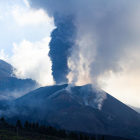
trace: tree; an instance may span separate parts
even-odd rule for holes
[[[103,140],[104,140],[104,136],[100,139]]]
[[[40,123],[36,122],[36,128],[39,129],[39,124]]]
[[[65,130],[60,129],[58,132],[58,136],[62,138],[66,138],[67,136]]]
[[[80,136],[80,140],[85,140],[84,137],[84,136],[81,132]]]
[[[36,124],[34,123],[32,123],[32,128],[34,132],[36,129]]]
[[[85,135],[84,138],[84,140],[89,140],[89,136],[87,135]]]
[[[35,125],[36,129],[36,132],[39,132],[39,124],[40,123],[36,122],[36,127]]]
[[[62,132],[64,138],[68,137],[67,136],[66,131],[64,129]]]
[[[3,118],[2,116],[0,120],[3,124],[5,121],[4,116]]]
[[[28,129],[29,125],[29,122],[27,121],[25,121],[24,128],[27,129]]]
[[[22,124],[21,124],[20,120],[17,120],[16,126],[19,128],[22,128]]]
[[[78,140],[78,134],[76,134],[76,133],[72,131],[72,132],[69,133],[69,138],[71,138],[77,140]]]
[[[96,140],[95,137],[94,138],[92,135],[91,140]]]

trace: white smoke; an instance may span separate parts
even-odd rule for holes
[[[36,0],[29,0],[32,7],[37,8],[44,8],[51,17],[56,12],[62,15],[70,15],[72,14],[76,17],[74,22],[78,30],[77,40],[77,44],[75,44],[79,47],[79,51],[80,59],[74,55],[69,59],[75,61],[76,61],[84,58],[84,62],[80,64],[84,66],[91,68],[85,71],[90,71],[90,77],[93,83],[98,83],[98,78],[102,75],[111,72],[109,71],[117,72],[121,70],[121,66],[119,64],[120,60],[125,57],[125,53],[128,48],[135,44],[140,44],[138,38],[140,34],[139,26],[140,20],[138,20],[137,16],[140,10],[140,1],[137,0],[132,2],[131,0],[121,0],[115,1],[109,0],[105,1],[87,0],[88,1],[82,0],[76,0],[78,1],[73,0],[69,1],[61,0],[56,1],[52,0],[44,0],[40,1]],[[79,63],[75,65],[79,70],[79,66],[77,66]]]
[[[77,53],[77,49],[73,49],[73,54],[69,60],[69,65],[72,70],[68,77],[71,77],[70,81],[76,83],[82,83],[83,80],[85,83],[91,81],[93,85],[100,86],[99,80],[103,77],[112,75],[110,74],[113,73],[123,72],[122,61],[126,63],[131,59],[132,53],[135,58],[136,52],[139,52],[139,48],[140,44],[139,37],[140,39],[140,22],[139,18],[140,8],[140,0],[131,1],[133,0],[119,0],[115,1],[109,0],[104,1],[104,0],[99,1],[93,0],[72,0],[68,1],[62,0],[44,0],[40,1],[36,0],[29,0],[31,7],[36,8],[42,8],[52,17],[55,12],[58,12],[61,16],[65,15],[74,15],[75,19],[74,23],[78,30],[77,35],[77,42],[76,46],[78,46],[79,53]],[[138,63],[134,61],[132,62],[135,66]],[[105,99],[103,94],[102,99]],[[127,50],[133,50],[131,52]],[[99,100],[102,98],[99,96]]]

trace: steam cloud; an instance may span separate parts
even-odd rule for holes
[[[89,70],[89,77],[92,77],[92,82],[96,83],[101,75],[109,73],[110,71],[117,72],[121,70],[122,68],[120,64],[120,60],[125,56],[128,49],[135,46],[140,44],[138,39],[140,35],[139,25],[140,21],[136,18],[140,10],[138,10],[140,6],[140,1],[137,0],[132,2],[131,0],[120,0],[116,1],[108,0],[104,1],[102,0],[98,1],[94,0],[68,0],[70,1],[62,0],[40,0],[42,1],[34,0],[29,0],[31,7],[36,8],[43,8],[48,14],[51,17],[57,12],[63,21],[63,22],[67,24],[66,19],[61,17],[65,17],[73,15],[75,16],[73,23],[77,29],[76,44],[79,48],[79,53],[80,59],[83,59],[81,66],[76,66],[78,70],[78,68],[82,66],[85,71]],[[75,61],[76,57],[72,57],[70,61]],[[53,40],[53,35],[56,30],[52,34],[52,39],[51,44]],[[56,24],[60,29],[60,25]],[[56,17],[54,17],[56,23]],[[56,50],[58,50],[56,46]]]
[[[66,76],[69,72],[67,61],[70,63],[69,67],[72,71],[71,70],[70,75],[71,76],[78,81],[74,82],[80,82],[83,73],[86,73],[86,79],[88,80],[83,80],[84,82],[91,81],[93,84],[98,86],[101,75],[110,75],[111,71],[113,73],[123,71],[123,63],[127,63],[121,60],[131,60],[131,54],[132,56],[131,49],[135,55],[134,46],[136,50],[140,50],[136,47],[140,45],[139,36],[140,38],[140,21],[138,17],[140,10],[140,1],[138,0],[133,1],[129,0],[116,0],[118,1],[109,0],[103,1],[105,0],[68,0],[70,1],[62,0],[40,0],[42,1],[34,0],[29,0],[31,7],[36,8],[43,8],[48,14],[51,18],[55,13],[59,13],[59,16],[62,17],[64,24],[67,23],[66,17],[73,15],[75,16],[71,25],[76,27],[77,30],[74,29],[71,34],[67,37],[67,39],[73,35],[75,36],[75,32],[76,30],[76,35],[75,39],[72,39],[72,45],[74,45],[74,41],[76,40],[75,46],[78,46],[79,53],[77,53],[77,49],[72,48],[70,53],[70,47],[63,52],[69,55],[62,55],[63,57],[65,56],[65,65],[63,70],[65,74],[58,77],[54,76],[56,74],[57,76],[62,69],[60,65],[61,70],[58,69],[58,67],[53,66],[52,68],[55,81],[58,83],[60,82],[60,78],[63,82],[67,82]],[[57,38],[53,36],[58,29],[62,29],[59,24],[56,24],[56,17],[53,18],[57,27],[52,34],[52,40],[50,44],[50,49],[53,49],[52,45],[53,39]],[[54,65],[53,56],[56,55],[55,57],[57,58],[61,52],[60,53],[56,53],[52,55],[52,50],[50,50],[50,54],[53,64]],[[60,45],[60,40],[64,37],[60,37],[58,41]],[[71,55],[71,53],[79,55],[80,56]],[[54,52],[60,50],[56,48]],[[64,34],[70,31],[66,30]],[[101,97],[100,98],[106,98],[105,96]],[[65,46],[63,42],[62,47]],[[55,72],[56,68],[57,70],[55,74]],[[73,80],[68,82],[74,81]]]
[[[73,17],[69,16],[65,17],[59,17],[59,14],[56,13],[54,16],[54,21],[55,25],[57,28],[53,30],[52,34],[51,35],[52,38],[49,45],[50,45],[50,48],[49,55],[52,61],[52,74],[54,79],[56,83],[57,84],[64,83],[68,83],[68,80],[66,76],[67,76],[70,70],[69,71],[68,64],[68,58],[70,57],[71,53],[71,48],[74,46],[75,42],[76,32],[76,28],[73,24]]]

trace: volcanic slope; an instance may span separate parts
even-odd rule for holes
[[[94,99],[98,93],[95,93],[92,88],[92,85],[78,86],[72,87],[71,90],[67,90],[68,85],[56,85],[54,86],[49,86],[40,88],[29,93],[19,98],[14,101],[14,107],[10,104],[12,109],[16,110],[15,116],[11,110],[10,114],[14,117],[18,117],[24,120],[29,120],[33,122],[38,121],[45,124],[51,124],[67,130],[87,132],[90,133],[104,134],[129,138],[136,139],[140,139],[140,114],[130,108],[110,95],[106,93],[108,98],[104,101],[101,111],[95,107],[91,103]],[[106,92],[100,91],[104,93]]]
[[[15,95],[16,96],[19,96],[29,92],[30,91],[34,90],[35,88],[39,86],[37,82],[31,79],[20,79],[18,78],[13,74],[16,69],[11,66],[11,65],[6,62],[2,60],[0,60],[0,100],[2,100],[13,99]]]

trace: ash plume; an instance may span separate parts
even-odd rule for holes
[[[138,46],[140,46],[140,40],[139,42],[140,34],[140,22],[139,18],[140,6],[140,0],[131,1],[133,0],[119,0],[115,1],[109,0],[103,1],[105,0],[68,0],[70,1],[62,0],[29,0],[31,7],[36,9],[43,8],[50,17],[54,17],[53,16],[57,11],[62,19],[62,16],[64,22],[66,17],[73,15],[74,17],[73,22],[77,29],[75,38],[76,42],[75,46],[79,46],[76,50],[73,46],[71,53],[68,50],[68,57],[65,58],[70,65],[69,69],[65,60],[65,69],[63,77],[61,82],[66,82],[68,81],[66,77],[71,69],[70,75],[71,74],[75,80],[70,80],[75,82],[74,84],[78,83],[82,83],[86,84],[90,82],[98,89],[100,89],[100,79],[105,77],[109,77],[113,73],[118,73],[124,70],[124,65],[129,64],[133,61],[133,65],[137,66],[136,60],[135,56],[140,50]],[[101,98],[100,99],[101,103],[106,97],[105,96],[97,95],[97,99]],[[57,78],[54,78],[57,84],[61,81],[57,80]],[[75,56],[77,49],[79,51],[78,56]],[[53,70],[58,67],[53,66]],[[55,16],[54,18],[55,24],[56,22]],[[52,38],[53,41],[53,35]]]
[[[76,77],[80,78],[80,71],[83,70],[81,73],[86,72],[84,73],[89,73],[89,78],[92,83],[98,85],[98,80],[100,76],[105,75],[109,75],[110,71],[115,73],[123,70],[121,60],[132,54],[128,54],[135,46],[136,50],[140,44],[139,40],[140,34],[139,25],[140,21],[138,19],[138,14],[140,11],[140,1],[137,0],[132,2],[131,0],[121,0],[115,1],[109,0],[103,1],[105,0],[96,1],[98,0],[68,0],[70,1],[62,0],[39,0],[41,1],[35,0],[29,0],[31,7],[36,9],[43,8],[50,17],[54,17],[54,21],[57,27],[56,20],[54,14],[59,12],[60,18],[64,21],[66,17],[73,15],[74,17],[73,22],[77,29],[77,33],[75,37],[76,45],[79,49],[80,60],[75,59],[79,57],[75,57],[74,55],[69,55],[70,59],[73,65],[76,65],[74,70],[72,72]],[[63,75],[67,75],[69,70],[67,69]],[[73,47],[72,53],[78,54],[73,51],[77,50]],[[74,63],[72,62],[79,61],[79,63]],[[65,77],[63,81],[67,81]],[[76,70],[76,75],[75,73]]]
[[[71,16],[66,16],[60,17],[58,13],[57,13],[55,14],[54,15],[54,22],[56,27],[57,28],[53,30],[51,34],[51,40],[49,44],[50,48],[49,55],[51,59],[52,63],[52,74],[54,79],[56,83],[57,84],[68,83],[68,81],[67,76],[70,70],[68,66],[68,59],[71,55],[71,49],[74,45],[75,44],[76,32],[76,28],[73,23],[73,17]]]

